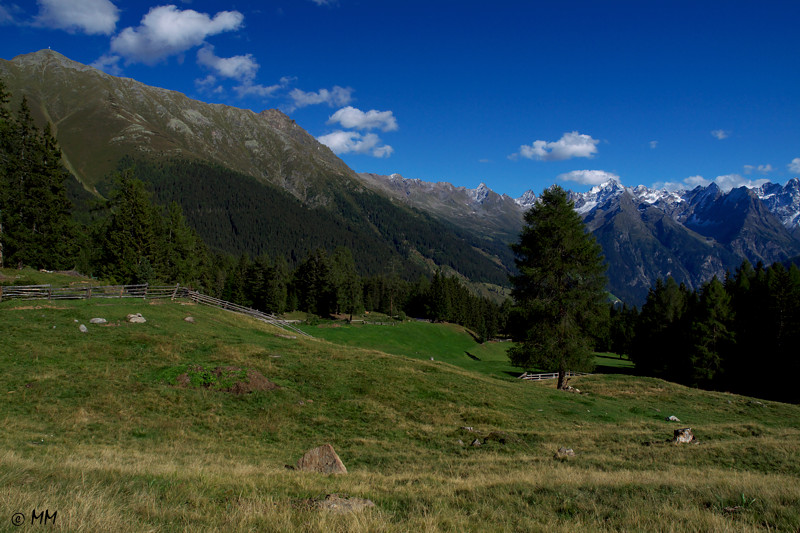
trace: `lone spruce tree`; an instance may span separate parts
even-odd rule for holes
[[[563,189],[555,185],[543,192],[539,200],[525,215],[525,223],[518,243],[511,245],[519,274],[511,278],[516,317],[512,326],[512,335],[516,345],[509,350],[510,361],[516,366],[525,367],[537,366],[558,371],[558,388],[565,387],[567,371],[591,370],[593,366],[589,329],[598,316],[605,299],[605,267],[601,249],[592,235],[585,230],[583,223]]]

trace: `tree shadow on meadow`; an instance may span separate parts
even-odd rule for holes
[[[613,374],[638,375],[637,371],[633,364],[629,359],[615,355],[599,354],[595,354],[595,369],[593,373],[600,374]]]

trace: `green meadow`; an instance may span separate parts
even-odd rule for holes
[[[338,345],[376,350],[391,354],[407,356],[416,359],[441,361],[464,369],[499,377],[517,377],[523,371],[509,363],[506,351],[510,344],[506,342],[491,341],[482,344],[478,343],[470,332],[461,326],[447,323],[437,324],[427,322],[409,321],[392,323],[392,325],[348,324],[342,321],[324,321],[316,325],[305,325],[300,328],[315,337],[327,340]]]
[[[0,531],[40,529],[29,522],[33,510],[59,513],[48,528],[58,531],[394,531],[796,531],[800,524],[800,407],[722,393],[694,390],[659,380],[618,374],[597,374],[572,380],[582,394],[554,390],[554,382],[526,383],[505,373],[503,343],[478,349],[453,327],[430,324],[389,327],[310,327],[315,339],[287,338],[286,332],[253,319],[183,301],[95,300],[87,301],[5,301],[0,304],[0,421]],[[199,365],[206,369],[227,366],[258,371],[280,388],[236,395],[213,386],[182,385],[178,376]],[[330,442],[348,469],[347,475],[330,476],[289,470],[308,448]],[[332,493],[373,500],[375,507],[348,514],[317,510],[305,502]],[[698,444],[677,445],[667,442],[677,427],[692,427]],[[372,349],[347,344],[348,338],[369,336]],[[128,313],[141,313],[148,322],[134,325],[124,319]],[[575,457],[553,458],[560,446],[574,449]],[[14,512],[28,519],[26,527],[13,527]],[[89,324],[92,317],[107,318],[107,325]],[[681,423],[665,421],[674,414]]]

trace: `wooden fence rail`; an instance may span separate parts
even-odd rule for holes
[[[518,379],[531,380],[537,381],[541,380],[558,379],[558,373],[544,373],[534,374],[526,372],[518,377]],[[590,375],[588,373],[578,372],[567,372],[566,377],[575,377],[579,376]]]
[[[247,315],[306,337],[312,337],[293,325],[271,314],[205,295],[178,284],[167,286],[152,286],[147,283],[137,285],[110,285],[59,287],[48,285],[10,286],[0,286],[0,302],[13,299],[32,300],[53,300],[107,298],[140,298],[144,299],[187,298],[196,303],[215,307],[229,311]]]
[[[187,297],[196,303],[215,307],[233,312],[247,315],[260,320],[294,332],[302,336],[312,338],[309,334],[296,327],[290,323],[277,317],[274,315],[243,306],[230,302],[205,295],[195,291],[187,290]]]

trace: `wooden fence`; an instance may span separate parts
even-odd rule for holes
[[[243,314],[307,337],[312,337],[298,328],[274,315],[208,296],[180,285],[168,286],[152,286],[148,284],[133,285],[82,286],[56,287],[49,285],[11,286],[0,286],[0,302],[13,299],[30,300],[55,300],[105,298],[140,298],[144,299],[187,298],[196,303],[215,307],[232,312]]]
[[[294,332],[302,336],[311,337],[310,335],[286,321],[279,318],[274,315],[226,301],[205,295],[198,292],[186,289],[185,297],[190,299],[197,304],[207,305],[234,312],[247,315],[257,319]]]
[[[541,380],[558,379],[558,373],[546,373],[534,374],[525,372],[517,378],[519,379],[539,381],[537,380]],[[566,377],[575,377],[579,376],[590,375],[588,373],[576,372],[567,372]]]

